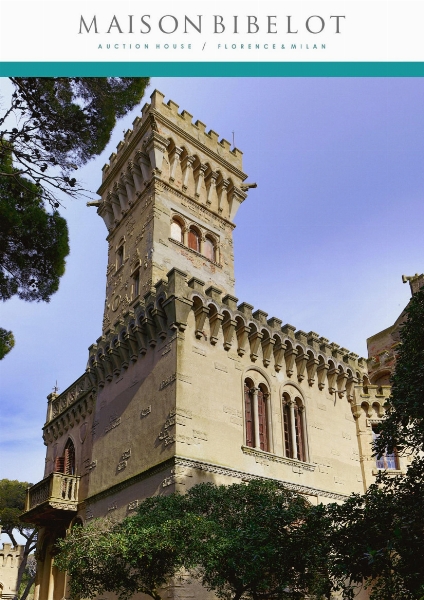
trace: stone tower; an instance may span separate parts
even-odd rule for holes
[[[103,169],[103,182],[98,192],[102,197],[98,210],[108,229],[109,252],[106,299],[103,327],[104,334],[126,313],[134,301],[153,291],[160,280],[166,280],[167,271],[176,268],[219,288],[226,294],[234,294],[234,261],[232,241],[233,221],[240,204],[246,197],[245,175],[241,169],[241,152],[236,149],[231,151],[229,142],[225,140],[218,141],[218,135],[212,130],[206,133],[204,124],[199,121],[192,123],[192,116],[186,111],[178,114],[178,105],[171,101],[165,104],[161,92],[155,91],[151,97],[151,102],[143,107],[142,116],[134,121],[134,129],[128,131],[107,165]]]
[[[232,236],[234,217],[251,184],[245,184],[240,152],[198,121],[193,124],[191,115],[155,91],[102,172],[101,201],[94,203],[107,228],[109,247],[106,296],[101,337],[90,348],[86,372],[63,393],[50,395],[43,435],[47,447],[45,478],[29,490],[24,518],[40,527],[36,600],[60,600],[65,594],[66,578],[53,567],[52,550],[56,538],[77,521],[84,522],[111,514],[120,519],[132,513],[145,497],[185,489],[204,480],[224,485],[260,477],[273,478],[306,495],[312,503],[344,500],[351,492],[362,492],[372,474],[371,429],[367,426],[363,383],[368,375],[365,360],[312,331],[306,333],[234,297],[234,262]],[[192,592],[169,586],[167,598],[194,596]]]

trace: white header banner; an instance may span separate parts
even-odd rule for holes
[[[118,2],[64,0],[44,1],[0,0],[0,61],[71,61],[180,62],[189,61],[208,62],[273,61],[277,62],[312,61],[424,61],[424,37],[422,33],[424,18],[424,3],[420,0],[387,1],[383,0],[329,0],[263,1],[259,2],[231,0],[223,2],[176,1],[136,2],[131,0]]]

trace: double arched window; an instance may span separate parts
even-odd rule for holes
[[[246,379],[244,385],[244,399],[245,415],[246,437],[246,446],[259,449],[268,452],[270,451],[270,423],[269,425],[270,412],[268,404],[269,400],[269,394],[265,384],[260,384],[256,388],[252,380]]]
[[[283,404],[282,409],[283,413],[284,441],[285,453],[287,457],[296,459],[302,461],[306,461],[305,423],[304,422],[304,407],[301,398],[296,396],[292,398],[288,393],[283,393]]]

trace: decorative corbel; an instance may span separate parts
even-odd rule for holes
[[[229,180],[224,179],[223,178],[217,186],[218,204],[218,211],[220,214],[223,212],[224,204],[224,198],[227,198],[227,191],[230,185],[230,184]]]
[[[329,368],[327,375],[328,385],[330,395],[332,395],[335,393],[336,389],[335,387],[337,375],[340,373],[334,365],[333,367]]]
[[[298,352],[296,349],[292,348],[288,348],[285,352],[284,359],[285,357],[286,369],[286,373],[289,378],[292,376],[294,368],[294,362]]]
[[[227,197],[229,206],[229,215],[228,217],[232,222],[239,208],[241,203],[247,198],[247,194],[238,188],[234,186],[229,190]]]
[[[145,142],[145,148],[149,156],[153,171],[159,174],[161,173],[162,164],[164,155],[166,149],[171,142],[165,138],[155,131],[152,132]]]
[[[255,331],[249,335],[250,351],[250,358],[252,362],[256,361],[258,357],[258,351],[260,343],[263,337],[263,333],[256,331]]]
[[[207,191],[206,204],[211,205],[215,199],[217,200],[216,184],[218,177],[218,173],[211,171],[205,180],[207,185]]]
[[[309,386],[313,386],[318,365],[319,365],[319,360],[318,360],[314,356],[310,357],[306,365],[308,376],[308,382]]]
[[[197,168],[194,173],[195,181],[195,197],[200,197],[202,182],[204,182],[206,172],[208,167],[204,164],[200,164]]]
[[[324,362],[322,362],[318,365],[317,369],[318,379],[318,386],[319,390],[323,390],[325,386],[325,382],[329,368],[328,364]]]
[[[125,172],[121,173],[121,182],[124,186],[126,191],[128,202],[130,206],[133,204],[136,198],[136,191],[134,185],[133,178],[128,170]]]
[[[273,349],[274,355],[274,367],[276,371],[277,372],[278,372],[282,369],[284,360],[284,354],[287,347],[287,345],[279,340],[278,338],[278,340],[275,344]]]
[[[114,186],[114,190],[117,195],[119,199],[120,204],[122,213],[125,213],[128,209],[129,208],[127,192],[124,184],[120,182],[115,182]]]
[[[263,363],[265,367],[268,367],[271,362],[271,358],[273,351],[273,350],[275,343],[275,339],[269,337],[266,339],[262,340],[262,345]]]
[[[243,324],[236,330],[237,340],[238,345],[237,352],[240,357],[244,356],[247,348],[248,338],[250,332],[250,328]]]
[[[115,221],[119,221],[120,220],[122,215],[121,210],[121,205],[118,197],[116,193],[109,191],[107,196],[108,200],[112,207]]]
[[[215,314],[211,315],[209,319],[210,323],[210,342],[212,345],[216,345],[218,338],[219,329],[224,318],[220,313],[216,312]]]
[[[209,313],[209,307],[202,305],[197,308],[194,313],[195,319],[195,338],[199,339],[203,338],[204,334],[203,332],[205,320]]]
[[[169,179],[171,183],[174,182],[175,178],[176,167],[180,159],[180,157],[183,151],[183,149],[178,147],[174,147],[169,153],[170,163],[170,177]]]
[[[237,323],[234,319],[228,318],[222,324],[224,339],[224,348],[227,352],[231,347],[233,338]]]
[[[342,372],[338,375],[337,380],[337,391],[339,398],[342,398],[346,389],[346,383],[349,377],[347,373],[346,372]]]
[[[302,382],[305,376],[305,371],[306,365],[309,359],[309,357],[306,353],[302,352],[303,353],[298,353],[296,360],[297,378],[299,382]]]
[[[182,183],[182,187],[183,191],[186,191],[188,187],[188,180],[190,172],[193,168],[193,164],[195,161],[195,157],[193,156],[185,156],[181,163],[182,165],[183,179]]]
[[[143,184],[145,185],[150,179],[151,166],[149,161],[149,157],[145,153],[140,150],[138,150],[135,155],[138,164],[142,174]]]
[[[109,198],[106,198],[100,205],[97,212],[103,219],[108,230],[112,230],[114,223],[114,214],[112,206]]]
[[[138,164],[137,164],[132,161],[130,161],[127,166],[129,178],[133,179],[135,190],[139,192],[143,190],[143,177],[142,172]]]

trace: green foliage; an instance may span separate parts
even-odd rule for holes
[[[17,176],[12,164],[12,154],[11,149],[8,154],[1,155],[0,169],[11,176],[0,177],[0,300],[6,300],[15,295],[24,300],[49,301],[51,295],[58,289],[59,281],[65,270],[65,259],[69,252],[67,223],[56,210],[50,214],[45,210],[39,188],[34,184]]]
[[[376,484],[371,485],[364,496],[352,495],[343,505],[330,505],[328,513],[333,525],[331,540],[332,549],[331,558],[331,573],[344,591],[344,598],[355,598],[354,586],[363,583],[370,588],[370,596],[372,600],[418,600],[424,597],[424,538],[423,534],[424,514],[424,462],[421,458],[412,464],[406,476],[392,477],[384,473],[378,477]]]
[[[194,487],[183,496],[178,494],[149,498],[142,503],[137,514],[118,524],[105,520],[94,521],[84,528],[75,527],[67,538],[58,542],[59,551],[54,564],[70,574],[70,590],[72,598],[90,597],[110,591],[125,599],[137,592],[143,592],[156,600],[160,599],[161,586],[185,569],[221,598],[227,599],[303,598],[307,593],[309,598],[322,598],[323,594],[328,595],[331,585],[328,578],[325,559],[325,522],[322,518],[322,507],[311,507],[302,496],[291,492],[275,482],[254,482],[246,485],[218,486],[203,484]],[[311,544],[311,535],[316,543]]]
[[[57,78],[10,78],[15,87],[10,107],[0,119],[0,127],[8,127],[0,132],[0,161],[11,145],[13,149],[13,161],[19,173],[40,186],[42,197],[54,207],[58,205],[56,193],[61,191],[75,197],[82,191],[72,173],[75,169],[84,164],[103,150],[108,142],[116,121],[139,103],[149,82],[147,78]],[[15,116],[16,126],[8,125]]]
[[[407,319],[400,330],[401,342],[398,351],[395,371],[391,380],[392,388],[387,409],[387,418],[383,421],[379,438],[375,446],[378,454],[383,454],[387,447],[390,453],[396,447],[398,452],[414,450],[424,451],[424,287],[414,294],[406,310]]]
[[[19,515],[24,511],[25,505],[26,491],[30,484],[16,480],[2,479],[0,482],[0,522],[3,532],[7,532],[16,528],[20,530],[23,526],[19,519]]]
[[[4,358],[4,357],[13,347],[15,343],[14,337],[12,332],[0,327],[0,360]]]
[[[10,106],[0,118],[0,299],[6,300],[15,295],[27,301],[48,301],[58,288],[60,278],[65,270],[65,259],[69,252],[67,224],[57,211],[61,192],[75,199],[86,194],[72,173],[103,150],[108,142],[116,121],[140,102],[148,82],[147,78],[10,78],[15,87]],[[0,329],[0,360],[13,347],[13,334]],[[49,204],[53,212],[45,210]]]
[[[193,530],[191,545],[193,555],[192,562],[197,565],[197,572],[205,586],[222,599],[299,598],[321,598],[324,593],[329,593],[331,586],[326,572],[323,521],[318,514],[323,508],[312,508],[304,497],[285,488],[281,484],[271,481],[253,481],[246,485],[216,486],[209,484],[195,486],[186,494],[188,510],[199,518],[199,528]]]
[[[370,589],[371,600],[422,600],[424,595],[424,459],[418,452],[424,449],[424,288],[412,296],[406,311],[407,318],[401,329],[401,344],[399,348],[386,417],[382,421],[379,438],[375,445],[376,455],[395,449],[400,453],[416,455],[405,475],[393,477],[389,472],[382,472],[364,496],[353,495],[342,505],[328,507],[332,529],[331,571],[343,590],[346,598],[354,598],[353,584],[360,584],[363,580]]]

